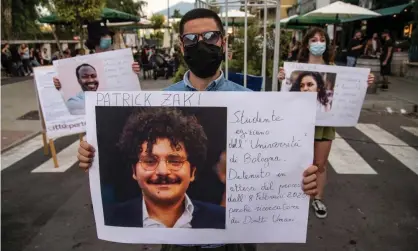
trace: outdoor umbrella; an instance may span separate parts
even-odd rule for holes
[[[374,16],[380,16],[380,14],[365,8],[355,5],[339,1],[338,1],[331,4],[315,10],[304,15],[303,18],[319,18],[330,19],[330,20],[334,19],[336,21],[333,23],[338,23],[345,19],[363,15]],[[335,43],[336,27],[334,25],[334,45]]]
[[[239,23],[243,23],[245,21],[245,17],[246,13],[242,11],[232,9],[234,10],[229,10],[227,13],[225,12],[220,13],[219,15],[223,21],[223,22],[227,22],[225,21],[223,20],[227,17],[226,16],[228,17],[227,23],[228,21],[228,25],[231,21],[232,27],[233,29],[235,25],[236,20],[238,24]],[[251,14],[247,12],[247,18],[250,19],[255,18],[255,15]]]

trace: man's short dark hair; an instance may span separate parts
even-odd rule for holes
[[[181,18],[179,26],[179,31],[180,35],[183,35],[184,31],[184,26],[186,22],[197,19],[204,18],[213,18],[216,23],[219,30],[220,31],[224,34],[224,30],[222,22],[220,18],[217,13],[209,9],[201,8],[196,8],[198,9],[193,9],[188,12]]]
[[[184,144],[187,155],[187,159],[190,163],[192,167],[198,167],[205,163],[207,151],[207,135],[195,116],[188,115],[184,115],[182,111],[176,108],[164,107],[150,107],[146,108],[138,108],[133,111],[125,124],[117,146],[128,160],[130,165],[136,164],[139,160],[139,154],[143,151],[142,144],[147,141],[147,153],[151,155],[154,143],[159,139],[168,139],[172,147],[176,149],[180,143]]]
[[[76,68],[75,72],[76,70],[76,75],[78,80],[80,77],[79,73],[79,69],[82,67],[87,66],[93,68],[96,72],[96,70],[93,66],[89,64],[84,63],[80,65]]]

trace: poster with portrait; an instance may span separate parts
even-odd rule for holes
[[[37,68],[35,70],[35,80],[42,110],[44,116],[47,136],[52,139],[68,135],[85,132],[85,92],[90,91],[107,91],[111,90],[116,91],[120,90],[127,91],[137,91],[141,90],[138,77],[132,70],[133,57],[130,49],[119,50],[77,57],[54,61],[54,66]],[[55,88],[53,81],[54,76],[60,81],[61,88]]]
[[[126,243],[184,244],[233,243],[273,243],[288,242],[301,243],[306,242],[309,196],[305,195],[301,187],[303,171],[312,164],[315,114],[315,93],[202,92],[90,92],[86,94],[87,139],[96,149],[95,159],[90,170],[90,186],[98,237],[104,240]]]
[[[338,127],[351,126],[355,126],[358,122],[361,110],[367,90],[367,80],[371,69],[311,64],[305,64],[289,62],[284,62],[285,78],[282,82],[281,87],[281,92],[313,92],[317,93],[317,100],[316,107],[317,111],[316,126],[334,126]]]

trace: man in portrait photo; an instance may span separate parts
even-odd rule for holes
[[[160,108],[153,107],[135,109],[128,118],[118,142],[118,146],[124,158],[128,159],[129,165],[132,170],[132,177],[137,183],[142,192],[142,196],[117,205],[105,219],[106,225],[126,227],[165,228],[198,228],[225,229],[225,208],[218,205],[190,199],[186,192],[196,177],[196,170],[203,166],[206,160],[208,139],[202,126],[194,115],[185,115],[180,109],[164,107]]]
[[[72,115],[85,115],[85,96],[84,91],[97,91],[99,84],[98,76],[96,70],[92,65],[84,63],[78,66],[75,71],[76,76],[79,84],[82,90],[74,96],[69,98],[66,102],[66,105]]]

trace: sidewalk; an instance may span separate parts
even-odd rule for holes
[[[368,94],[364,103],[363,109],[378,111],[386,111],[390,113],[402,113],[407,114],[415,112],[418,105],[418,81],[412,79],[397,77],[390,77],[389,82],[390,80],[389,91],[382,91],[378,89],[376,94]]]
[[[1,88],[1,152],[19,143],[37,135],[42,129],[38,114],[38,106],[36,98],[36,94],[33,77],[31,79],[13,78],[2,79]],[[140,79],[142,90],[160,90],[170,85],[172,81],[163,79],[153,80],[144,80]]]

